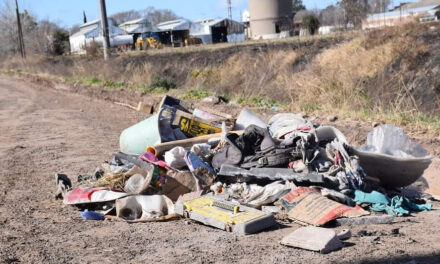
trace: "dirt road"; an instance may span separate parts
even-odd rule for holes
[[[352,263],[409,263],[440,263],[440,211],[423,212],[411,217],[399,218],[392,225],[355,227],[351,230],[356,236],[350,239],[342,250],[326,255],[284,247],[279,244],[281,237],[299,227],[295,224],[280,224],[271,230],[252,236],[240,237],[186,220],[164,223],[129,224],[121,222],[84,222],[75,208],[63,206],[62,202],[52,199],[55,188],[54,176],[55,172],[66,172],[73,180],[80,173],[89,173],[118,149],[119,131],[144,117],[133,111],[104,101],[66,92],[10,80],[0,76],[0,254],[0,263],[150,263],[154,262],[171,263]],[[357,235],[360,230],[369,231],[363,236]]]

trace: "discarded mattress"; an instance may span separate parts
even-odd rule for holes
[[[404,133],[402,129],[391,125],[383,125],[376,128],[367,135],[367,144],[358,149],[350,147],[351,153],[358,156],[360,164],[366,173],[368,177],[374,178],[380,182],[380,184],[386,187],[404,187],[410,185],[419,179],[430,165],[432,158],[423,147],[411,139]]]

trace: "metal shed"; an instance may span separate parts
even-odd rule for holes
[[[75,54],[84,54],[86,46],[92,43],[102,46],[103,44],[103,40],[101,24],[101,20],[95,20],[80,26],[80,31],[70,36],[69,40],[70,44],[71,52]],[[132,45],[133,39],[131,35],[126,35],[124,31],[116,26],[113,20],[109,19],[108,21],[109,27],[110,43],[111,47],[116,47],[126,45]]]
[[[244,24],[225,18],[219,19],[207,19],[194,22],[202,27],[202,31],[193,31],[189,33],[193,36],[201,38],[204,43],[214,43],[231,42],[244,41],[245,38],[244,33]]]

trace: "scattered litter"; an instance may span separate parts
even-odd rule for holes
[[[63,199],[67,191],[68,190],[73,187],[71,181],[66,174],[56,174],[55,176],[57,189],[55,193],[55,199]]]
[[[307,227],[302,227],[298,229],[286,236],[281,240],[281,244],[287,246],[315,251],[325,254],[342,248],[343,246],[342,242],[336,234],[334,230],[324,228],[309,226]]]
[[[56,174],[56,197],[63,200],[64,204],[77,206],[82,212],[81,216],[87,220],[119,220],[132,223],[169,221],[185,217],[200,223],[240,235],[257,233],[276,225],[275,214],[277,219],[284,222],[295,221],[308,226],[298,229],[284,238],[281,244],[326,253],[339,249],[344,245],[340,241],[351,238],[351,230],[345,229],[336,234],[334,230],[315,227],[324,225],[334,220],[338,225],[355,226],[393,223],[394,216],[404,216],[413,211],[431,210],[432,204],[417,204],[426,202],[422,193],[415,194],[401,188],[416,181],[431,162],[431,157],[421,146],[407,137],[400,128],[389,125],[377,126],[368,136],[366,145],[360,148],[352,147],[343,133],[334,127],[313,124],[302,114],[283,113],[272,116],[267,124],[248,109],[243,109],[236,120],[232,115],[195,105],[166,95],[158,106],[140,102],[137,109],[152,115],[146,119],[122,131],[119,140],[121,152],[113,154],[109,162],[104,162],[90,175],[78,175],[78,185],[74,189],[69,178],[63,174]],[[367,236],[376,243],[381,242],[374,232],[365,230],[360,236]],[[384,211],[389,214],[368,216],[370,211]],[[328,119],[333,123],[338,118],[334,116]],[[394,235],[401,236],[398,229]]]
[[[337,236],[341,241],[346,240],[350,238],[351,238],[352,234],[350,230],[348,229],[344,229],[340,231],[337,235]]]
[[[264,213],[270,213],[276,215],[274,214],[278,214],[282,212],[282,209],[278,206],[262,206],[261,209]]]
[[[184,168],[186,165],[186,163],[184,159],[186,151],[183,147],[176,147],[164,153],[164,159],[167,165],[173,168],[180,169]]]

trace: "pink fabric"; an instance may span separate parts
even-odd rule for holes
[[[166,163],[166,162],[159,160],[153,153],[149,152],[146,152],[140,156],[139,159],[156,165],[166,169],[169,170],[171,170],[171,166],[170,168]]]

